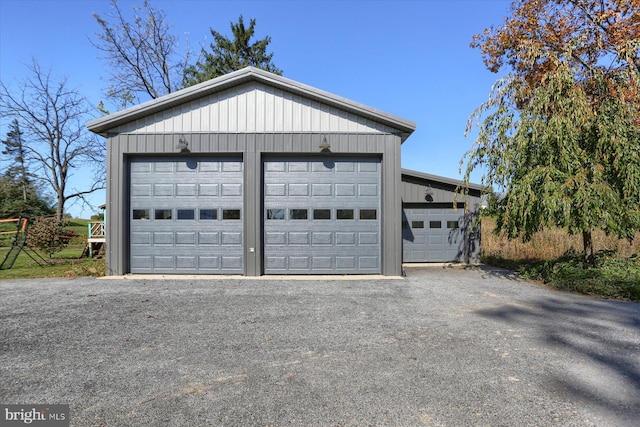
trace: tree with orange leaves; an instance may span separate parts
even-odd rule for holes
[[[486,67],[494,73],[506,67],[511,72],[495,84],[488,99],[470,117],[467,133],[477,125],[479,134],[472,148],[461,161],[461,168],[466,161],[465,176],[467,182],[473,169],[484,168],[483,185],[504,190],[506,196],[502,199],[497,220],[498,230],[504,230],[509,238],[521,237],[526,240],[546,226],[565,227],[570,234],[582,233],[585,264],[591,265],[595,262],[591,231],[598,229],[630,239],[640,230],[640,0],[517,0],[511,4],[511,14],[500,27],[487,29],[475,37],[470,46],[481,50]]]

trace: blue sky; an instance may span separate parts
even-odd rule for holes
[[[229,24],[243,14],[246,22],[255,17],[257,38],[271,36],[270,52],[274,52],[273,61],[286,77],[413,121],[418,128],[402,146],[402,167],[458,179],[459,160],[473,143],[473,137],[463,137],[467,119],[476,107],[486,100],[492,85],[498,77],[485,69],[479,52],[468,47],[473,35],[492,25],[500,25],[508,14],[510,0],[338,1],[255,1],[151,0],[152,7],[164,10],[173,26],[173,33],[183,41],[187,36],[192,49],[211,42],[209,27],[230,36]],[[50,67],[54,76],[63,76],[95,105],[103,98],[103,89],[107,87],[105,65],[99,58],[99,53],[90,43],[99,29],[92,13],[106,15],[110,9],[110,0],[0,0],[0,79],[10,86],[25,75],[25,64],[35,57],[44,68]],[[120,8],[128,13],[133,5],[140,5],[142,1],[119,0]],[[74,205],[68,210],[75,216],[87,217],[92,213]],[[96,205],[104,203],[104,191],[91,198]],[[1,119],[0,134],[5,138],[8,119]],[[74,185],[81,185],[81,172]],[[481,178],[479,172],[473,177],[476,182]]]

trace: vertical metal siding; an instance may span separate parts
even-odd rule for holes
[[[377,154],[382,156],[383,235],[382,239],[383,275],[398,275],[401,271],[401,225],[400,137],[389,134],[338,134],[327,132],[323,133],[255,134],[197,134],[185,133],[192,155],[205,154],[242,154],[245,162],[245,228],[245,251],[252,247],[256,249],[254,253],[245,252],[246,265],[245,275],[260,275],[262,259],[260,234],[261,226],[261,167],[262,155],[268,153],[319,153],[319,145],[325,136],[331,145],[331,150],[335,155],[346,154]],[[108,274],[119,275],[128,273],[128,203],[127,160],[129,156],[148,155],[177,154],[175,146],[181,134],[164,133],[160,134],[121,134],[108,138],[107,166],[108,180],[107,204],[109,211],[107,226],[107,254]]]
[[[386,141],[386,146],[385,155],[383,155],[383,187],[382,191],[383,209],[383,231],[382,235],[383,251],[383,274],[400,276],[402,272],[402,246],[401,223],[401,189],[400,184],[401,176],[400,153],[400,144],[398,140],[394,145],[393,141]]]
[[[261,274],[261,261],[262,257],[261,234],[261,199],[261,179],[260,158],[259,153],[255,151],[256,144],[248,142],[249,136],[245,135],[244,136],[246,150],[243,155],[245,184],[244,201],[244,214],[243,218],[245,230],[244,235],[245,261],[245,275],[253,276],[257,276]]]
[[[401,180],[402,201],[405,203],[426,203],[425,197],[427,190],[431,195],[434,203],[453,203],[456,196],[456,186],[443,183],[418,182]],[[469,195],[467,199],[470,209],[478,209],[481,201],[480,197]],[[458,195],[457,202],[465,202],[465,197]]]
[[[393,129],[385,125],[285,91],[257,83],[250,83],[219,93],[206,96],[156,113],[114,129],[115,132],[128,133],[210,132],[231,133],[253,133],[272,132],[295,133],[307,132],[354,133],[392,133]]]

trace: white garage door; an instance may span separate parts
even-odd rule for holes
[[[130,160],[130,272],[135,273],[214,274],[243,274],[243,250],[242,201],[243,164],[240,158],[207,158],[189,157],[176,159],[158,158],[139,158]]]
[[[464,262],[464,211],[460,209],[455,210],[451,208],[404,207],[403,212],[402,230],[403,234],[403,262]]]
[[[269,274],[352,274],[381,273],[381,216],[381,165],[379,159],[348,158],[282,158],[264,160],[264,273]]]

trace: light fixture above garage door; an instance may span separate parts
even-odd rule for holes
[[[180,151],[180,153],[190,153],[190,151],[188,147],[188,143],[184,135],[181,135],[176,146],[176,149]]]
[[[331,146],[326,137],[327,136],[323,137],[321,144],[319,145],[320,151],[324,153],[328,153],[332,152],[330,150]]]

